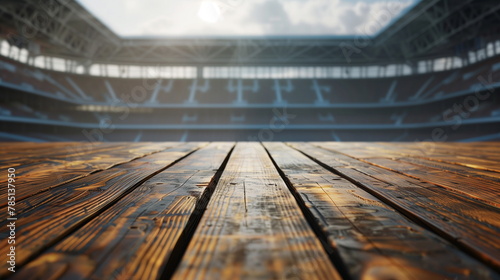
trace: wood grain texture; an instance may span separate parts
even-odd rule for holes
[[[352,279],[456,279],[468,277],[475,279],[489,279],[500,276],[493,270],[473,259],[442,239],[412,222],[378,199],[343,178],[328,171],[301,153],[281,143],[265,143],[264,145],[278,166],[286,176],[322,229],[328,236],[330,241],[338,250],[349,270]]]
[[[498,205],[500,190],[500,143],[366,143],[360,142],[260,143],[238,143],[232,154],[233,143],[67,143],[8,143],[0,145],[0,166],[5,172],[8,167],[16,167],[17,204],[16,239],[17,274],[8,273],[5,260],[0,266],[0,279],[99,279],[341,279],[500,279],[500,211]],[[7,211],[0,211],[0,241],[4,242],[7,235]],[[0,194],[6,192],[5,177],[1,178]],[[0,246],[0,255],[6,256],[7,246]],[[58,174],[68,181],[57,182]],[[4,205],[6,198],[0,195],[0,203]]]
[[[42,161],[36,161],[20,165],[16,167],[16,199],[19,201],[37,193],[59,186],[76,179],[84,177],[97,171],[104,170],[140,157],[163,150],[171,146],[179,145],[174,143],[148,144],[121,144],[92,146],[82,152],[68,153],[55,148],[57,156],[49,157]],[[0,191],[0,207],[5,206],[7,202],[7,190],[3,188]],[[0,184],[7,185],[7,175],[0,179]]]
[[[311,144],[321,145],[325,145],[333,149],[353,156],[360,159],[377,158],[381,157],[394,159],[396,160],[409,162],[413,164],[439,169],[443,171],[459,174],[471,177],[475,177],[493,181],[500,182],[500,173],[498,172],[475,168],[459,164],[443,161],[438,159],[439,155],[433,159],[433,155],[437,148],[437,144],[429,143],[381,143],[373,142],[365,143],[351,142],[347,143],[325,142],[311,142]],[[467,150],[473,144],[475,148],[475,153],[479,155],[495,153],[499,153],[500,147],[500,143],[481,143],[480,145],[475,143],[457,143],[449,144],[449,146],[458,147],[454,153],[459,156],[463,150]]]
[[[457,165],[449,163],[417,158],[401,156],[394,158],[399,161],[411,163],[416,165],[439,169],[444,171],[462,175],[474,178],[479,178],[500,183],[500,173],[484,170],[476,169],[465,166]]]
[[[200,215],[203,209],[195,209],[200,199],[208,200],[207,186],[214,187],[214,176],[234,144],[230,143],[212,143],[151,178],[91,221],[30,263],[11,279],[43,278],[50,274],[56,279],[159,279],[170,255],[182,232],[186,230],[191,214]],[[206,206],[206,202],[201,204]]]
[[[479,145],[476,143],[453,143],[451,146],[450,143],[440,142],[424,142],[420,143],[416,143],[415,145],[424,146],[431,146],[431,148],[440,153],[452,155],[468,156],[468,157],[485,160],[492,161],[500,161],[500,154],[499,147],[498,143],[494,144],[492,141],[489,146],[487,142],[483,142]],[[397,145],[408,147],[412,145],[409,143],[401,143]],[[436,148],[432,148],[433,145]]]
[[[407,155],[424,158],[436,161],[446,162],[469,167],[477,169],[498,172],[500,172],[500,167],[498,163],[500,159],[496,158],[495,159],[487,158],[478,158],[477,155],[482,154],[484,155],[498,153],[498,147],[488,146],[482,149],[476,149],[476,151],[472,151],[466,147],[461,148],[460,145],[453,145],[453,147],[446,148],[445,144],[433,142],[429,142],[425,143],[379,143],[389,149],[396,149]]]
[[[361,147],[342,149],[341,153],[364,162],[371,164],[427,182],[440,186],[449,190],[464,194],[496,207],[500,207],[500,183],[492,180],[476,177],[470,177],[457,172],[452,172],[423,165],[418,165],[389,158],[387,158],[388,151],[373,145],[367,144],[365,148]],[[336,149],[329,143],[323,143],[318,146],[339,152],[338,145]],[[454,165],[460,169],[465,169],[466,167]],[[397,153],[397,149],[393,152]]]
[[[73,158],[81,158],[88,157],[89,154],[93,154],[101,152],[101,154],[106,154],[107,151],[119,147],[127,147],[132,148],[142,146],[146,146],[141,143],[119,143],[111,142],[103,143],[97,142],[99,143],[84,143],[77,145],[69,145],[66,143],[58,143],[50,148],[42,149],[26,149],[14,148],[9,152],[8,156],[13,157],[9,159],[4,157],[0,161],[0,167],[6,168],[9,167],[13,167],[18,168],[26,166],[34,165],[38,162],[59,161],[64,161]]]
[[[385,169],[362,162],[342,154],[324,149],[305,143],[288,143],[293,147],[305,153],[328,166],[332,167],[335,171],[355,182],[369,192],[398,210],[427,226],[447,239],[467,250],[477,258],[500,271],[500,235],[500,213],[497,208],[479,202],[466,196],[446,190],[440,187],[405,176]]]
[[[71,153],[76,149],[83,150],[93,146],[112,145],[117,145],[115,144],[98,142],[94,143],[82,142],[84,143],[74,142],[58,142],[56,143],[27,143],[30,145],[19,145],[26,143],[21,143],[18,145],[14,145],[10,143],[4,144],[0,144],[1,149],[0,152],[1,157],[0,160],[0,167],[5,168],[14,167],[24,163],[28,163],[37,159],[40,161],[58,154],[62,152],[66,154]]]
[[[441,170],[416,165],[384,158],[371,158],[362,161],[393,171],[436,185],[440,186],[448,190],[457,192],[464,194],[488,204],[498,207],[500,206],[500,183],[479,178],[472,178],[459,174],[455,174]]]
[[[232,154],[206,210],[181,262],[172,279],[321,279],[340,279],[326,252],[303,216],[294,198],[285,185],[262,146],[257,143],[238,143]]]
[[[97,215],[103,210],[119,200],[126,194],[149,177],[166,168],[174,162],[201,147],[207,143],[189,143],[157,153],[102,171],[50,190],[30,197],[16,204],[17,220],[16,226],[17,230],[16,243],[20,245],[16,247],[17,263],[20,267],[30,258],[40,253],[68,234],[82,226]],[[7,222],[1,222],[1,227],[0,238],[5,239],[8,233],[4,229]],[[2,263],[0,267],[0,277],[5,275],[7,271],[7,263]],[[7,255],[7,247],[0,247],[0,255]],[[5,213],[1,213],[1,221],[6,219]]]
[[[13,150],[18,150],[29,151],[27,150],[35,151],[33,150],[39,151],[46,148],[52,148],[57,146],[80,145],[88,144],[91,142],[44,142],[40,143],[30,142],[2,142],[0,145],[0,154],[9,154]],[[92,142],[97,144],[101,144],[103,142]]]

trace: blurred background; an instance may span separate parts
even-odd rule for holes
[[[500,2],[493,0],[356,0],[316,0],[308,1],[288,0],[165,1],[153,0],[100,1],[94,0],[1,0],[0,8],[0,141],[278,141],[483,141],[500,140]]]

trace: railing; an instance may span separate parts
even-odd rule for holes
[[[405,76],[425,73],[429,73],[461,68],[500,54],[500,40],[488,43],[484,48],[468,52],[468,57],[464,58],[453,56],[417,61],[411,66],[405,63],[380,65],[357,65],[317,67],[294,66],[284,67],[245,67],[213,67],[209,66],[197,68],[192,66],[136,65],[128,65],[110,64],[87,61],[80,61],[58,57],[40,56],[30,56],[27,50],[12,46],[4,39],[0,44],[0,55],[38,68],[71,73],[107,77],[130,78],[239,78],[271,79],[282,78],[343,78],[347,79],[354,78],[379,78]]]

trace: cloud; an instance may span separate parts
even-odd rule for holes
[[[357,0],[353,1],[337,0],[218,0],[222,13],[222,19],[215,23],[206,23],[197,16],[201,0],[166,1],[154,0],[80,0],[88,9],[119,34],[126,36],[200,36],[220,35],[227,36],[291,35],[371,35],[378,32],[398,16],[405,9],[417,0]]]
[[[366,1],[346,1],[334,0],[330,1],[324,0],[312,0],[307,2],[297,1],[291,1],[283,2],[284,7],[295,26],[299,26],[307,24],[319,27],[319,30],[310,30],[311,34],[354,35],[359,34],[366,35],[370,35],[377,32],[395,18],[406,8],[414,2],[409,0],[375,1],[368,2]]]

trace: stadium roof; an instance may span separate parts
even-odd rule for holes
[[[323,36],[346,35],[372,35],[376,33],[409,9],[418,0],[359,0],[355,1],[341,0],[315,0],[311,1],[269,0],[254,0],[250,1],[236,0],[196,0],[174,1],[144,0],[110,0],[106,1],[94,0],[78,0],[82,5],[119,35],[136,37],[143,36],[205,37],[278,36]]]
[[[386,64],[447,56],[466,56],[469,50],[482,47],[483,40],[498,39],[500,32],[500,0],[422,0],[413,5],[410,10],[375,36],[359,35],[338,37],[334,36],[275,36],[241,37],[190,37],[162,38],[150,37],[132,38],[119,36],[77,2],[73,0],[51,0],[49,5],[45,0],[4,0],[0,6],[0,36],[9,40],[11,44],[28,49],[32,55],[43,55],[64,57],[82,61],[82,63],[104,63],[154,65],[321,65]]]

